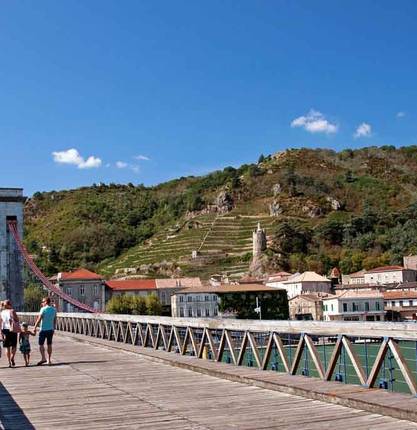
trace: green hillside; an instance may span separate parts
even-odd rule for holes
[[[387,146],[379,148],[374,147],[338,152],[321,149],[290,150],[267,157],[261,156],[258,163],[235,168],[229,167],[203,177],[187,177],[150,187],[129,185],[103,184],[66,191],[37,193],[26,203],[26,243],[42,269],[49,273],[85,265],[108,276],[129,271],[149,276],[170,276],[175,273],[205,276],[215,273],[225,273],[238,277],[247,271],[250,259],[252,231],[259,221],[266,228],[271,245],[265,255],[270,269],[303,270],[308,269],[326,272],[334,265],[341,266],[345,272],[376,264],[399,263],[402,255],[417,251],[417,146],[396,148]],[[191,259],[191,251],[198,251],[198,259]]]

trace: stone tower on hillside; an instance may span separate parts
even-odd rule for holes
[[[19,237],[23,238],[23,204],[25,200],[23,196],[23,190],[19,188],[0,188],[0,300],[11,299],[13,306],[16,310],[22,310],[24,298],[23,295],[24,290],[23,279],[23,262],[14,239],[9,230],[8,225],[8,221],[16,221]]]
[[[254,231],[252,236],[253,242],[253,257],[257,257],[261,255],[264,250],[265,252],[267,245],[266,234],[265,229],[261,229],[260,223],[258,223],[257,229]]]

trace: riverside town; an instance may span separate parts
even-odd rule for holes
[[[417,430],[417,87],[416,78],[417,3],[411,0],[345,3],[300,0],[268,2],[114,1],[4,2],[0,16],[0,249],[0,430],[262,430],[385,430]]]

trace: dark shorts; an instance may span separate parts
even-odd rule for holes
[[[46,339],[47,342],[47,345],[52,345],[52,341],[54,332],[54,330],[41,330],[39,333],[39,345],[42,346],[44,345]]]
[[[3,345],[5,348],[14,347],[14,349],[17,345],[17,333],[13,332],[12,332],[8,329],[3,329],[2,332],[4,336],[4,341]]]

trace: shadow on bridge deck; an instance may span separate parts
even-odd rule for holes
[[[2,430],[31,430],[36,429],[29,420],[22,409],[19,406],[2,383],[0,383],[0,421]]]

